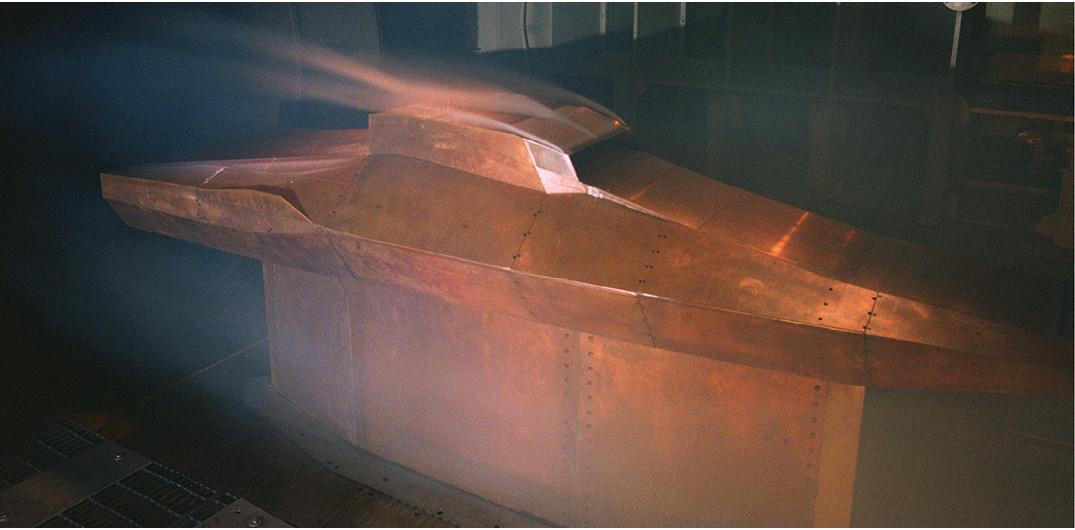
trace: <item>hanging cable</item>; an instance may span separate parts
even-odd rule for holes
[[[527,63],[528,72],[532,77],[534,74],[534,68],[531,54],[528,30],[528,2],[523,2],[522,20],[522,24],[525,55]]]

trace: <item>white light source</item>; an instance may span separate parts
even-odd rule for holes
[[[962,12],[967,10],[975,6],[978,2],[944,2],[945,6],[956,12],[956,17],[954,29],[952,49],[950,64],[950,68],[955,68],[957,60],[957,56],[962,16]]]
[[[975,6],[979,2],[944,2],[945,5],[950,9],[954,11],[960,12],[965,11]]]

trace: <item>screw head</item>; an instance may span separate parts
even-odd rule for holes
[[[116,461],[120,461],[124,459],[127,453],[123,452],[118,452],[113,455],[113,460]]]
[[[246,524],[248,527],[255,528],[260,527],[264,525],[265,521],[263,517],[259,515],[255,515],[246,519]]]

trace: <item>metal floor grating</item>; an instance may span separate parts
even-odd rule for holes
[[[194,527],[238,500],[231,495],[219,493],[185,476],[156,463],[151,463],[44,522],[41,527]]]
[[[2,410],[0,414],[0,526],[84,527],[192,527],[208,524],[211,518],[218,521],[223,513],[238,514],[242,511],[233,509],[240,500],[230,494],[219,492],[185,475],[125,450],[81,425],[65,418],[48,418],[17,410]],[[99,471],[108,467],[108,462],[128,460],[127,468],[102,482]],[[57,476],[69,481],[74,494],[53,488]],[[42,513],[27,514],[26,506],[51,505],[37,510]],[[259,526],[272,517],[260,515]],[[252,506],[243,503],[243,509],[250,514]]]
[[[5,407],[0,413],[0,491],[12,486],[49,467],[68,459],[75,454],[92,446],[102,444],[104,438],[76,422],[63,418],[46,418],[32,414],[22,410]]]

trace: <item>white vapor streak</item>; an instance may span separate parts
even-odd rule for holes
[[[370,111],[380,111],[410,104],[420,104],[452,112],[458,117],[469,122],[535,138],[506,123],[466,111],[483,111],[546,119],[592,137],[591,133],[542,104],[524,95],[488,87],[464,87],[426,80],[406,79],[385,72],[333,51],[262,30],[216,19],[198,17],[164,29],[196,42],[212,45],[221,51],[230,48],[253,53],[266,61],[266,65],[256,65],[250,60],[227,59],[214,61],[224,70],[255,82],[255,89],[266,91],[282,91],[300,84],[308,96],[327,102]],[[531,87],[542,93],[583,105],[614,118],[614,114],[599,105],[563,90],[519,78],[511,79],[515,86]],[[274,64],[270,61],[282,61],[307,69],[307,77]],[[321,75],[310,77],[310,70],[315,70]]]

